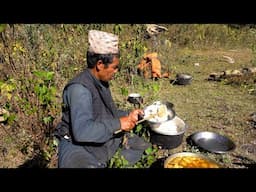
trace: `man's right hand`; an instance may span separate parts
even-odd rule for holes
[[[137,120],[138,122],[139,115],[143,115],[144,114],[143,110],[139,109],[136,109],[131,112],[130,113],[128,116],[122,117],[120,118],[121,126],[121,130],[125,131],[129,131],[131,130],[135,127]]]
[[[120,120],[121,126],[121,130],[125,131],[129,131],[131,130],[135,127],[136,123],[136,122],[132,120],[129,116],[124,116],[126,117],[121,117]]]

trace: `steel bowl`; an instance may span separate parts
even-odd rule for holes
[[[220,165],[220,164],[213,160],[201,154],[194,153],[190,152],[179,152],[181,153],[176,153],[168,157],[164,162],[164,168],[221,168],[224,167]]]
[[[215,153],[220,153],[218,154],[225,153],[226,153],[235,149],[236,146],[232,140],[227,137],[214,132],[204,131],[200,131],[202,132],[197,132],[191,135],[190,138],[193,144],[204,150]]]

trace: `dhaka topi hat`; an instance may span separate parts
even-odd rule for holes
[[[89,47],[89,52],[100,54],[116,54],[119,52],[118,47],[118,36],[114,34],[102,31],[96,30],[90,30],[88,35]]]

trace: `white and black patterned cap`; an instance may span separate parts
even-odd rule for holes
[[[95,30],[90,30],[88,35],[89,47],[89,51],[94,53],[101,54],[116,54],[119,52],[118,47],[118,36],[114,34],[106,32]]]

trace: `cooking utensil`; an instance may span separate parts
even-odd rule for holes
[[[142,103],[143,103],[143,99],[139,93],[132,93],[128,95],[127,101],[135,106],[133,107],[136,107],[137,104],[139,109]]]
[[[172,149],[177,147],[182,143],[185,131],[187,130],[188,126],[182,119],[177,116],[176,115],[173,119],[166,122],[160,123],[159,124],[148,122],[151,129],[150,134],[150,141],[155,144],[162,147],[164,149]]]
[[[148,106],[144,109],[144,115],[146,119],[150,122],[158,124],[173,119],[175,116],[176,115],[174,109],[173,111],[173,107],[174,105],[172,103],[164,101],[157,101],[152,104]],[[153,114],[157,114],[150,118],[147,117]]]
[[[144,122],[144,121],[159,117],[160,116],[162,115],[160,111],[155,112],[157,113],[151,114],[149,114],[146,118],[144,115],[144,118],[135,123],[138,124]],[[172,115],[169,114],[174,114],[174,112],[171,113],[170,110],[166,109],[166,112],[163,113],[167,113],[167,119],[163,120],[166,121],[170,120]]]
[[[140,120],[136,122],[136,125],[143,122],[152,118],[154,118],[154,116],[158,115],[156,114],[152,114],[147,117]]]
[[[157,121],[156,123],[159,123],[173,119],[175,115],[175,111],[172,109],[173,105],[172,103],[168,102],[162,102],[162,104],[159,100],[158,103],[154,102],[153,104],[157,104],[160,105],[156,107],[159,107],[154,110],[156,111],[152,111],[149,107],[153,106],[152,105],[144,109],[144,115],[143,119],[140,120],[136,122],[136,125],[143,122],[147,120],[151,120],[158,117],[162,118],[161,121]],[[139,94],[133,94],[131,98],[139,98]],[[120,129],[116,131],[115,130],[114,134],[117,134],[121,132],[122,130]],[[131,99],[130,101],[134,102],[136,101]],[[140,100],[136,100],[137,103]]]
[[[202,132],[197,132],[191,135],[190,138],[193,144],[197,145],[198,147],[210,152],[217,153],[226,153],[235,149],[236,146],[232,140],[231,140],[227,137],[214,132],[204,131],[200,131]]]
[[[143,122],[147,120],[149,120],[162,115],[161,113],[162,112],[158,110],[154,113],[149,114],[146,116],[144,116],[144,118],[136,122],[136,125]],[[163,121],[165,121],[170,120],[170,117],[169,113],[170,113],[168,109],[166,109],[167,111],[166,110],[167,115],[168,115],[166,120]],[[122,130],[120,129],[114,132],[116,134],[121,132]],[[173,114],[172,112],[171,114]]]
[[[178,74],[176,75],[176,79],[174,81],[175,84],[182,85],[187,85],[191,83],[192,79],[193,79],[191,75],[187,74],[186,74],[180,73],[182,74]]]

